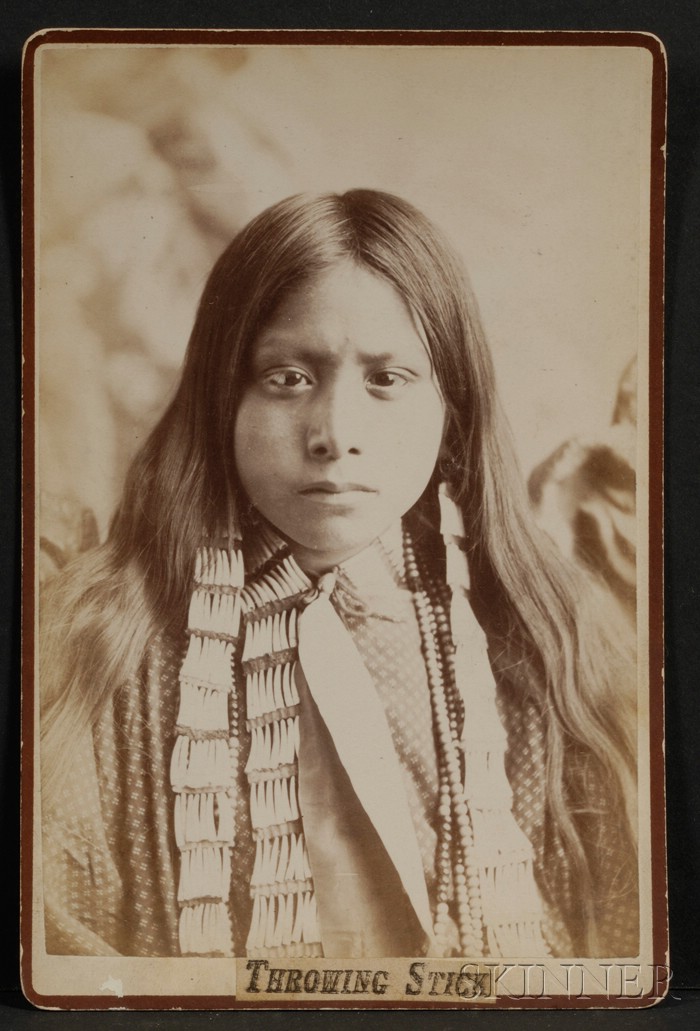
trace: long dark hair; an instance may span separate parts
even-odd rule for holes
[[[294,196],[264,211],[236,236],[212,269],[201,299],[176,395],[132,465],[106,544],[86,560],[87,568],[56,581],[54,610],[62,614],[44,636],[55,644],[47,666],[45,692],[55,714],[45,720],[48,758],[58,752],[47,741],[61,738],[76,717],[89,724],[108,695],[138,664],[150,635],[185,617],[196,550],[203,533],[238,525],[247,505],[237,482],[233,448],[235,412],[245,386],[247,349],[285,295],[306,279],[344,260],[351,259],[392,283],[423,329],[447,410],[443,473],[450,481],[464,516],[478,606],[491,615],[509,655],[532,671],[524,690],[538,706],[546,730],[546,807],[553,835],[565,848],[581,895],[582,948],[595,950],[595,918],[586,901],[595,866],[575,816],[591,769],[604,780],[612,808],[629,829],[633,824],[635,745],[631,692],[621,687],[631,668],[602,623],[591,616],[591,589],[534,526],[525,490],[496,397],[494,371],[475,302],[458,261],[432,223],[406,201],[374,190],[353,190],[342,195]]]

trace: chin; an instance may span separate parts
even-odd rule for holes
[[[285,534],[293,553],[302,567],[314,572],[324,572],[352,557],[370,545],[386,528],[370,529],[364,534],[343,535],[339,534],[303,534],[293,535]]]

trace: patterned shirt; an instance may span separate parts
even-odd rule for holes
[[[48,784],[44,790],[43,859],[47,951],[53,954],[163,956],[178,955],[177,865],[169,768],[174,743],[179,674],[186,643],[184,632],[161,633],[151,642],[139,672],[115,694],[91,733],[72,742],[68,772],[58,797]],[[434,904],[438,783],[436,749],[420,634],[411,596],[393,569],[372,554],[345,563],[333,599],[370,673],[384,708],[401,769],[430,899]],[[499,711],[508,735],[507,771],[514,795],[514,815],[533,846],[536,876],[545,902],[545,936],[554,955],[578,954],[575,893],[570,890],[565,853],[550,833],[546,812],[544,723],[527,687],[527,674],[515,665],[507,678],[498,677]],[[338,796],[348,800],[343,817],[348,837],[373,857],[363,885],[368,900],[346,954],[420,954],[425,946],[419,928],[391,940],[396,951],[389,952],[384,930],[400,902],[400,891],[388,887],[378,896],[372,883],[392,886],[390,870],[376,871],[383,858],[350,794],[330,736],[315,722],[316,761],[322,763]],[[637,902],[630,856],[623,856],[619,832],[598,817],[594,784],[589,819],[582,832],[598,836],[600,895],[596,901],[601,932],[600,955],[625,955],[637,952]],[[248,754],[243,747],[237,772],[236,835],[232,866],[231,903],[235,954],[244,955],[251,910],[250,883],[254,854],[244,765]],[[325,855],[317,853],[333,873],[332,836]]]

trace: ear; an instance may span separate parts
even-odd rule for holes
[[[440,482],[444,482],[448,484],[454,483],[458,478],[459,468],[459,464],[454,452],[454,448],[448,443],[448,421],[446,418],[446,422],[436,464],[436,470]]]

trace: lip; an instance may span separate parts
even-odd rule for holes
[[[325,480],[312,483],[299,489],[298,493],[305,496],[312,495],[326,495],[330,497],[348,495],[346,494],[366,493],[370,494],[377,493],[375,489],[365,485],[352,482],[342,482]]]

